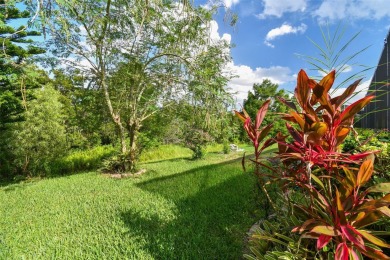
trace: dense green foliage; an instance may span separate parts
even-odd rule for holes
[[[26,65],[27,59],[33,55],[43,53],[44,50],[33,45],[33,40],[27,36],[37,36],[40,32],[26,30],[25,25],[15,29],[7,24],[12,20],[29,17],[31,15],[27,10],[22,12],[11,3],[9,4],[4,1],[0,1],[0,42],[1,46],[0,53],[0,130],[4,129],[8,123],[16,122],[23,120],[23,115],[25,104],[31,97],[27,90],[36,87],[32,79],[31,72],[31,67]]]
[[[34,173],[46,172],[50,172],[49,165],[53,160],[64,155],[66,151],[66,141],[65,128],[63,123],[64,119],[62,112],[62,105],[59,101],[59,93],[47,84],[44,88],[35,90],[35,99],[28,103],[28,107],[25,113],[25,121],[18,123],[13,127],[12,135],[8,142],[8,144],[15,158],[14,164],[19,171],[25,175],[34,175]]]
[[[24,1],[23,13],[14,6],[21,1],[1,1],[1,30],[0,39],[6,48],[0,53],[0,129],[0,167],[1,177],[29,176],[71,172],[95,168],[102,163],[81,163],[82,167],[64,164],[65,159],[80,151],[103,145],[111,145],[118,150],[112,160],[118,159],[123,171],[135,171],[137,162],[143,152],[164,144],[186,145],[196,151],[194,158],[204,157],[206,141],[227,142],[230,116],[226,111],[232,100],[225,88],[229,77],[222,69],[230,59],[229,44],[225,41],[208,41],[210,22],[213,11],[194,7],[187,1],[97,1],[93,3],[84,0],[70,1],[43,0],[39,1]],[[48,38],[42,39],[45,50],[35,46],[30,36],[40,36],[39,32],[30,29],[37,28]],[[16,29],[7,25],[11,19],[29,18],[25,25]],[[188,140],[191,132],[200,132],[211,138]],[[34,102],[34,89],[43,89],[47,94],[37,96],[40,101]],[[29,58],[46,51],[49,55],[34,60]],[[37,69],[37,63],[51,69],[46,72]]]

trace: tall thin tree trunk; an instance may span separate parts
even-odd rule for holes
[[[139,123],[135,121],[129,124],[129,132],[130,142],[129,161],[129,171],[134,172],[136,169],[136,163],[138,155],[139,150],[138,149],[137,143],[137,139],[140,127]]]
[[[126,143],[125,132],[125,128],[122,123],[121,120],[120,115],[115,113],[113,108],[106,83],[103,80],[101,84],[103,89],[103,90],[107,106],[109,110],[109,112],[114,122],[118,128],[119,132],[120,141],[121,145],[121,150],[122,154],[126,154],[128,152]]]

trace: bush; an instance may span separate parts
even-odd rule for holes
[[[13,126],[12,133],[12,138],[10,138],[9,143],[12,148],[12,153],[14,157],[12,163],[19,174],[32,176],[45,174],[49,172],[51,163],[57,158],[66,154],[66,141],[65,128],[63,124],[64,116],[62,113],[62,105],[59,101],[59,93],[50,86],[46,85],[44,88],[35,90],[36,99],[29,102],[25,121],[17,123]]]
[[[192,159],[200,159],[204,158],[206,154],[206,150],[205,147],[204,147],[200,145],[196,145],[193,149],[192,151],[193,151]]]
[[[229,154],[231,150],[230,147],[229,142],[225,141],[224,143],[223,141],[223,153],[225,154]]]
[[[213,141],[213,139],[210,135],[210,134],[203,130],[202,129],[192,128],[186,134],[185,140],[186,146],[187,147],[193,151],[193,155],[192,158],[195,159],[199,159],[204,158],[205,154],[206,156],[206,151],[205,147],[207,143],[209,143]]]
[[[282,257],[292,259],[313,258],[313,256],[286,254],[299,252],[289,250],[297,241],[291,238],[298,237],[307,243],[304,248],[315,251],[315,257],[319,259],[333,258],[338,259],[360,259],[364,256],[375,259],[390,259],[380,248],[390,246],[374,232],[373,225],[381,221],[389,223],[390,183],[373,183],[374,161],[373,149],[380,145],[386,156],[388,148],[374,136],[370,141],[377,146],[358,147],[369,150],[354,154],[340,153],[340,148],[351,130],[350,126],[356,114],[372,100],[375,96],[367,96],[343,108],[343,104],[355,91],[360,81],[353,82],[339,97],[331,98],[329,94],[335,78],[335,71],[330,72],[319,83],[309,78],[302,69],[298,74],[297,85],[295,92],[296,104],[283,99],[279,100],[292,109],[281,117],[287,121],[286,126],[291,137],[291,141],[281,134],[272,139],[266,140],[260,148],[260,142],[272,126],[260,127],[268,108],[268,101],[259,109],[254,123],[245,111],[235,113],[244,123],[244,127],[255,148],[255,172],[259,181],[259,186],[267,197],[277,216],[295,217],[298,221],[290,231],[295,235],[284,237],[278,231],[280,227],[271,228],[269,233],[257,235],[259,239],[276,242],[283,247],[271,254],[268,259]],[[260,156],[261,152],[275,142],[278,142],[278,158],[282,162],[275,166]],[[278,183],[280,196],[287,202],[281,207],[271,200],[266,188],[267,183]],[[290,197],[296,191],[304,196],[302,200],[295,200]],[[255,252],[261,251],[265,243],[260,243]],[[262,260],[265,254],[254,254]],[[259,167],[264,167],[270,171],[261,171]]]
[[[111,156],[115,153],[116,149],[111,146],[98,146],[88,150],[78,151],[73,152],[68,155],[54,161],[50,166],[50,175],[61,175],[78,172],[90,170],[95,170],[99,168],[103,165],[103,160]]]
[[[355,153],[370,151],[379,151],[376,155],[376,168],[377,174],[373,177],[376,182],[390,181],[390,156],[389,135],[389,131],[387,130],[376,131],[371,129],[356,129],[357,133],[358,133],[357,137],[349,135],[346,139],[343,145],[343,152],[351,151]]]
[[[161,146],[151,148],[145,151],[141,154],[140,159],[141,162],[154,161],[164,160],[176,158],[190,157],[192,153],[191,154],[191,150],[185,147],[177,145],[159,145]]]

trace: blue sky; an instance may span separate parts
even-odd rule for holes
[[[319,57],[319,52],[309,38],[323,46],[320,25],[325,31],[328,27],[332,35],[338,26],[346,27],[346,32],[341,42],[345,43],[357,32],[362,31],[351,47],[344,52],[345,57],[365,47],[371,46],[355,59],[356,63],[372,67],[377,65],[390,24],[390,0],[217,0],[211,1],[195,0],[195,5],[209,6],[213,3],[219,5],[212,31],[213,37],[219,37],[228,40],[235,46],[231,51],[233,61],[228,68],[239,77],[230,80],[229,86],[236,94],[237,103],[241,103],[254,83],[260,83],[263,79],[267,78],[276,83],[282,88],[292,91],[295,87],[296,81],[296,76],[300,69],[308,70],[311,66],[296,54]],[[226,12],[225,6],[239,16],[237,24],[232,28],[224,19]],[[371,70],[366,73],[361,89],[367,88],[375,70]],[[352,63],[345,75],[358,72],[359,68]],[[317,71],[308,71],[309,76],[320,76]],[[365,95],[364,91],[354,99]]]
[[[378,63],[385,39],[390,27],[390,0],[194,0],[194,5],[208,7],[214,4],[219,7],[211,26],[210,37],[216,39],[224,39],[236,46],[231,49],[232,62],[228,66],[228,70],[237,76],[229,82],[228,87],[234,92],[238,108],[247,96],[247,92],[252,89],[253,83],[261,83],[263,79],[268,79],[289,91],[293,91],[296,84],[296,76],[300,69],[305,69],[312,78],[321,75],[316,71],[310,71],[311,66],[297,54],[319,57],[319,52],[309,38],[323,46],[323,42],[320,27],[327,29],[333,34],[338,26],[345,27],[346,31],[341,43],[348,41],[354,34],[361,32],[347,51],[343,52],[345,57],[368,46],[370,47],[353,61],[369,67],[375,67]],[[360,89],[361,91],[351,102],[364,95],[374,73],[374,68],[365,74]],[[238,15],[238,22],[233,28],[226,19],[226,10],[230,10]],[[348,72],[344,73],[339,79],[355,73],[360,69],[351,62]],[[340,88],[336,94],[340,93],[344,88]]]

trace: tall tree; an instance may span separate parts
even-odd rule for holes
[[[23,113],[25,109],[27,100],[31,97],[27,90],[31,88],[37,87],[37,83],[34,79],[34,68],[28,65],[27,59],[35,54],[45,53],[43,49],[35,46],[33,40],[27,36],[37,36],[40,32],[27,30],[27,26],[21,26],[15,29],[14,27],[8,25],[11,20],[29,17],[30,13],[27,11],[21,11],[10,1],[0,0],[0,129],[4,129],[7,124],[19,121],[23,119]]]
[[[115,140],[115,129],[106,110],[106,106],[99,90],[96,89],[92,86],[85,86],[84,77],[75,71],[75,73],[69,74],[59,70],[53,70],[52,72],[54,76],[53,83],[54,88],[60,92],[61,94],[60,100],[63,105],[66,116],[67,115],[65,123],[69,147],[76,148],[84,148],[98,144],[108,144]]]
[[[184,95],[190,91],[189,84],[194,76],[196,61],[197,56],[209,50],[207,38],[209,30],[207,24],[211,18],[211,14],[203,9],[194,9],[185,1],[162,1],[158,0],[144,1],[139,0],[125,1],[99,1],[73,0],[62,2],[61,8],[54,8],[52,13],[53,17],[52,38],[55,47],[52,52],[60,57],[68,57],[65,61],[70,68],[83,70],[85,74],[101,92],[105,100],[110,116],[117,127],[121,144],[121,152],[129,155],[126,170],[134,170],[137,153],[137,135],[142,125],[142,121],[149,117],[158,111],[158,107],[165,105],[171,101]],[[130,141],[126,144],[126,135]]]
[[[278,90],[278,84],[272,83],[269,79],[265,79],[262,83],[255,83],[253,86],[253,91],[249,91],[247,99],[244,100],[244,108],[251,117],[251,118],[255,118],[258,110],[267,99],[272,99],[268,109],[268,116],[264,120],[264,125],[267,125],[273,122],[274,126],[269,134],[274,137],[278,131],[286,132],[283,121],[279,119],[278,113],[287,113],[287,107],[283,104],[277,100],[277,96],[285,99],[289,98],[285,90],[281,89]]]
[[[14,159],[13,150],[9,148],[9,140],[15,137],[12,128],[16,123],[25,119],[25,112],[29,106],[28,102],[33,98],[31,89],[38,88],[47,82],[47,77],[43,72],[38,70],[35,66],[30,64],[29,58],[37,54],[43,53],[44,50],[35,46],[33,40],[28,36],[38,36],[38,32],[28,30],[26,26],[22,26],[15,28],[9,25],[10,21],[17,19],[29,17],[30,13],[27,11],[20,11],[15,5],[15,1],[8,1],[0,0],[0,172],[1,176],[8,175],[13,171],[11,161]]]

